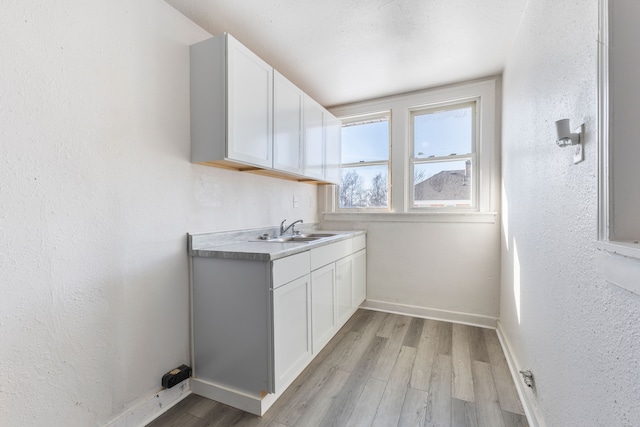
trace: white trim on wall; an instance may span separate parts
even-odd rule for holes
[[[145,426],[166,412],[192,393],[191,391],[190,378],[173,387],[163,389],[146,400],[129,409],[104,425],[106,427],[141,427]]]
[[[544,419],[539,409],[533,394],[533,390],[525,385],[519,372],[522,369],[526,369],[526,367],[519,368],[506,335],[503,330],[499,319],[497,322],[496,332],[504,354],[513,380],[525,413],[528,422],[531,427],[546,427]]]
[[[449,322],[486,328],[495,329],[496,325],[497,319],[492,317],[474,314],[451,311],[424,307],[401,304],[387,302],[367,299],[363,303],[360,308],[409,316]]]

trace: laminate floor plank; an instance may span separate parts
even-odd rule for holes
[[[349,354],[354,343],[360,340],[362,334],[347,330],[340,337],[336,336],[331,340],[314,360],[289,387],[264,416],[269,416],[274,413],[281,417],[281,421],[286,424],[288,417],[293,416],[294,409],[305,405],[308,398],[322,386],[332,371],[342,365],[345,357]]]
[[[486,363],[490,363],[490,362],[486,347],[483,330],[485,328],[475,327],[469,327],[469,339],[470,355],[472,360],[485,362]]]
[[[322,389],[308,401],[308,404],[304,411],[301,412],[299,420],[290,425],[302,425],[310,427],[315,426],[338,425],[336,424],[328,424],[323,421],[325,415],[338,397],[340,393],[344,388],[346,383],[350,377],[350,373],[337,369],[333,373]]]
[[[336,357],[334,353],[339,349],[349,342],[349,338],[346,338],[346,336],[360,336],[360,334],[353,330],[347,325],[351,324],[355,324],[355,322],[351,322],[351,318],[325,346],[320,352],[312,361],[310,365],[318,365],[324,362],[325,359],[329,357]]]
[[[334,367],[345,370],[349,362],[353,348],[362,339],[362,334],[357,332],[349,331],[344,335],[339,344],[334,347],[330,348],[324,359],[315,364],[317,366],[323,365],[325,368],[330,367]]]
[[[386,313],[381,313],[383,318],[381,323],[377,332],[377,336],[385,338],[390,338],[395,326],[397,318],[400,316],[396,314]]]
[[[452,398],[463,400],[470,402],[475,402],[474,395],[469,342],[469,326],[458,324],[452,324],[452,354],[453,376],[453,387]]]
[[[508,411],[514,413],[524,415],[524,411],[521,403],[501,346],[495,330],[484,329],[483,332],[498,396],[502,410]]]
[[[504,427],[504,423],[492,372],[491,365],[484,362],[473,361],[472,364],[472,370],[476,403],[476,411],[479,427]]]
[[[386,426],[519,427],[528,426],[495,331],[486,329],[367,310],[358,310],[266,413],[260,417],[196,395],[189,395],[147,427],[256,427],[363,426],[382,425]]]
[[[408,329],[406,333],[405,338],[402,345],[409,347],[417,348],[422,332],[424,325],[424,319],[418,318],[411,318],[410,320]]]
[[[180,411],[180,407],[174,407],[147,425],[147,427],[196,427],[203,419],[194,416],[185,411]]]
[[[424,324],[417,350],[416,358],[412,372],[410,383],[410,387],[427,392],[429,391],[431,378],[432,369],[437,342],[437,338],[438,322],[433,320],[427,319]]]
[[[529,425],[525,415],[517,414],[506,411],[502,411],[503,419],[506,427],[528,427]]]
[[[436,354],[434,361],[434,365],[432,371],[432,376],[425,419],[425,426],[451,426],[451,400],[452,378],[452,365],[451,356],[440,354]]]
[[[371,426],[384,392],[387,382],[379,380],[370,377],[365,387],[359,397],[348,421],[345,425],[352,427],[366,427]]]
[[[439,321],[438,323],[437,338],[437,342],[436,353],[451,356],[452,352],[452,325],[451,323]]]
[[[188,401],[188,406],[185,408],[187,412],[199,418],[203,417],[207,414],[216,406],[221,405],[220,403],[211,400],[201,396],[194,394],[192,394],[182,401]]]
[[[360,339],[354,343],[348,356],[340,366],[341,369],[352,373],[356,368],[371,341],[375,336],[384,318],[385,313],[373,312],[367,317],[368,323],[357,330],[353,332],[359,332],[361,335]]]
[[[272,419],[286,425],[295,425],[299,418],[315,395],[319,392],[328,380],[332,377],[333,373],[338,369],[333,367],[326,369],[322,366],[313,371],[311,375],[301,384],[297,392],[292,395],[290,394],[288,399],[284,399],[280,398],[275,404],[279,404],[277,408],[271,408],[267,413],[274,409],[278,410]]]
[[[429,393],[425,391],[411,388],[408,388],[405,397],[398,424],[399,427],[422,427],[425,422]]]
[[[227,405],[218,405],[201,418],[199,422],[194,426],[199,427],[220,427],[233,425],[245,416],[245,412]]]
[[[382,398],[380,402],[372,425],[376,427],[384,427],[397,425],[402,409],[407,389],[416,355],[416,349],[412,347],[402,346],[391,374]]]
[[[359,310],[355,313],[359,315],[358,316],[351,326],[351,331],[355,332],[364,333],[369,327],[370,329],[371,322],[374,317],[382,319],[386,313],[371,311],[373,310]]]
[[[352,372],[345,386],[334,401],[324,421],[324,425],[344,425],[350,417],[353,410],[361,394],[365,388],[373,370],[376,365],[381,353],[385,346],[387,339],[382,337],[374,336],[362,356],[360,362],[356,365],[356,369]]]
[[[452,426],[459,427],[478,427],[476,408],[475,403],[457,399],[453,398],[452,401]]]
[[[371,376],[374,378],[386,381],[388,380],[396,361],[408,330],[411,318],[405,316],[397,316],[395,326],[390,338],[387,341],[386,347],[381,354],[375,369]]]

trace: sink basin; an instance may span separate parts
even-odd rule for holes
[[[337,234],[319,233],[310,233],[306,234],[302,234],[290,236],[286,236],[272,237],[264,239],[260,238],[252,241],[260,242],[281,243],[296,243],[311,242],[326,238],[335,236]]]
[[[293,243],[298,242],[310,242],[315,241],[321,239],[321,237],[293,236],[287,237],[273,237],[268,239],[264,239],[256,240],[261,242],[284,243],[289,242]]]
[[[317,238],[315,239],[323,238],[332,237],[336,235],[337,234],[327,233],[308,233],[306,234],[302,234],[298,235],[299,237],[308,238]]]

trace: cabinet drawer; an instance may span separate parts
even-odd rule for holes
[[[272,286],[274,289],[300,277],[310,273],[310,255],[309,250],[298,254],[279,259],[273,261]]]
[[[323,266],[345,257],[352,253],[352,239],[347,239],[328,245],[327,245],[311,250],[311,271],[315,270]]]
[[[366,246],[366,235],[363,234],[352,238],[352,252],[354,253],[359,251],[365,248]]]

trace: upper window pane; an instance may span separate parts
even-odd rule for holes
[[[414,158],[444,157],[444,156],[468,154],[473,151],[473,105],[468,104],[464,107],[445,110],[434,110],[414,113],[413,120]]]
[[[389,119],[381,119],[342,125],[342,164],[349,164],[365,162],[387,161],[389,158]]]

